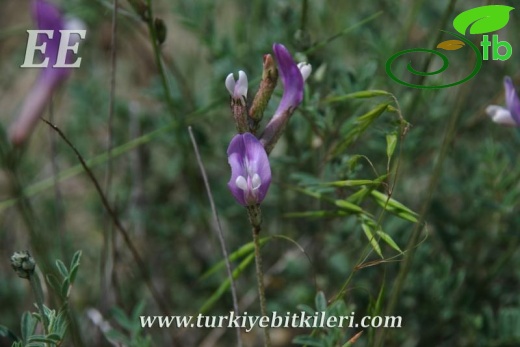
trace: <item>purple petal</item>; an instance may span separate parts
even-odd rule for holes
[[[260,203],[266,196],[271,180],[271,174],[270,167],[267,155],[263,147],[256,137],[249,133],[237,134],[231,141],[227,151],[228,157],[228,161],[232,171],[230,180],[228,186],[232,194],[239,203],[244,206]],[[247,189],[245,190],[237,186],[237,178],[243,182],[251,182],[255,181],[255,175],[258,175],[260,179],[260,186],[256,189]],[[245,179],[239,179],[241,177]]]
[[[39,30],[53,30],[53,37],[50,39],[44,35],[39,35],[39,45],[45,42],[47,43],[44,56],[49,58],[48,67],[43,70],[40,78],[47,80],[47,83],[54,84],[67,77],[70,72],[70,69],[64,68],[54,68],[53,66],[56,64],[61,36],[60,30],[65,29],[64,24],[63,17],[59,9],[55,5],[43,0],[35,0],[33,3],[33,15]]]
[[[520,101],[514,85],[511,78],[507,75],[504,79],[505,95],[507,109],[510,111],[512,116],[516,123],[516,124],[520,126]]]
[[[289,51],[281,44],[274,44],[273,48],[278,65],[284,90],[281,101],[275,113],[274,117],[282,114],[290,108],[294,109],[300,104],[303,99],[303,95],[304,81],[300,70],[294,61]]]
[[[64,68],[53,68],[57,60],[61,35],[59,31],[64,29],[64,24],[62,15],[57,7],[47,1],[41,0],[33,0],[32,5],[33,15],[39,30],[53,30],[53,35],[51,39],[44,35],[38,35],[39,45],[46,43],[44,57],[49,58],[47,67],[43,69],[37,80],[29,92],[24,101],[20,114],[14,123],[10,128],[9,135],[11,142],[15,145],[22,145],[30,135],[38,122],[54,91],[69,74],[72,69]]]

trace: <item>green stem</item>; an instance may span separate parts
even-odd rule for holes
[[[264,281],[263,280],[264,275],[262,267],[261,248],[261,244],[259,235],[261,231],[261,210],[259,205],[255,205],[253,206],[249,206],[247,207],[249,219],[252,226],[253,237],[255,252],[256,273],[259,296],[261,312],[261,315],[265,317],[267,316],[267,310],[266,305]],[[265,327],[263,330],[264,336],[264,347],[271,347],[271,344],[269,332],[269,328]]]
[[[265,289],[263,279],[264,274],[262,267],[261,249],[259,233],[260,233],[260,228],[253,227],[253,235],[255,250],[256,274],[258,286],[259,295],[261,312],[262,316],[267,316],[267,312],[265,294]],[[269,328],[265,327],[263,330],[264,334],[265,346],[270,347],[271,345],[270,337],[269,332]]]
[[[43,291],[39,280],[35,271],[30,277],[29,275],[29,281],[33,292],[35,296],[36,303],[42,320],[43,329],[45,335],[47,335],[49,322],[44,310],[43,303],[44,305]]]

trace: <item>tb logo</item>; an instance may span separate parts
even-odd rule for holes
[[[45,53],[48,45],[56,34],[53,30],[27,30],[29,35],[24,62],[21,66],[23,68],[44,68],[49,66],[49,57],[47,57]],[[73,54],[77,54],[79,46],[79,41],[86,38],[86,30],[59,30],[61,37],[59,43],[57,56],[55,64],[51,67],[60,68],[79,68],[81,63],[81,57],[77,57],[76,61],[67,63],[67,54],[70,50]],[[45,58],[42,63],[34,63],[34,55],[36,50],[40,51]],[[38,35],[43,35],[49,39],[38,46]]]

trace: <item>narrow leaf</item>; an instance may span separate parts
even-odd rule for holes
[[[336,206],[347,210],[350,211],[358,213],[362,213],[363,212],[362,208],[355,204],[346,200],[336,200],[335,202]]]
[[[229,261],[232,262],[242,258],[254,252],[254,244],[255,243],[251,242],[244,245],[234,252],[229,255]],[[198,280],[203,280],[207,278],[213,274],[221,269],[225,269],[225,261],[221,260],[204,273],[202,275]],[[259,240],[262,247],[271,237],[266,237]]]
[[[384,232],[380,230],[378,230],[377,233],[381,238],[384,241],[391,247],[395,250],[401,253],[402,253],[402,251],[399,247],[391,237],[391,236]]]
[[[383,90],[366,90],[364,91],[356,92],[348,94],[337,96],[332,96],[325,99],[324,102],[328,103],[332,103],[344,101],[349,99],[358,98],[369,98],[383,96],[391,96],[391,94],[390,93]]]
[[[21,325],[22,341],[27,342],[30,336],[33,335],[37,324],[37,321],[35,317],[33,317],[31,313],[26,311],[22,314]]]
[[[317,211],[294,212],[287,213],[283,215],[286,218],[316,218],[320,219],[322,218],[341,217],[349,215],[350,214],[345,211],[330,211],[321,210]]]
[[[338,155],[344,152],[349,145],[356,141],[359,136],[366,131],[366,130],[388,107],[389,103],[385,103],[377,106],[373,109],[361,116],[356,119],[354,124],[339,144],[337,144],[332,153],[333,157]]]
[[[61,275],[65,278],[69,277],[68,271],[66,267],[62,261],[60,260],[56,260],[56,265]]]
[[[315,301],[316,311],[319,312],[325,312],[327,308],[327,301],[325,296],[323,292],[321,291],[320,291],[316,294]]]
[[[350,180],[336,181],[320,183],[323,185],[338,187],[350,187],[368,185],[379,185],[386,175],[384,175],[382,179],[380,178],[373,180],[362,179],[356,180]]]
[[[375,190],[371,191],[371,195],[378,204],[386,210],[396,215],[401,218],[409,221],[414,223],[418,222],[418,215],[410,209],[401,203],[393,199],[394,198],[388,199],[387,195]]]
[[[370,226],[366,222],[364,218],[362,221],[362,228],[370,243],[375,252],[382,258],[383,258],[382,252],[380,247],[376,239],[373,234]]]
[[[395,150],[397,143],[397,135],[394,133],[390,134],[387,134],[386,136],[387,146],[386,150],[388,159],[390,160]]]

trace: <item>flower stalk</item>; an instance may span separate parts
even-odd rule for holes
[[[36,264],[34,260],[28,251],[22,251],[20,252],[15,252],[10,259],[12,268],[17,274],[21,278],[27,279],[29,282],[34,295],[41,319],[45,335],[47,334],[49,322],[44,310],[44,299],[43,292],[40,281],[35,272]]]
[[[288,50],[282,44],[273,44],[278,69],[272,56],[268,54],[264,55],[262,80],[249,110],[247,100],[247,76],[244,71],[239,71],[239,77],[236,81],[232,73],[228,75],[225,82],[226,87],[231,96],[231,108],[238,134],[233,137],[227,150],[228,160],[231,170],[231,177],[228,183],[228,187],[236,201],[246,208],[252,229],[255,253],[256,273],[261,312],[262,316],[267,316],[267,312],[261,253],[260,237],[262,218],[260,204],[266,196],[271,180],[271,172],[268,155],[274,147],[281,136],[292,114],[302,101],[304,82],[311,72],[311,66],[306,63],[296,64]],[[279,71],[284,89],[283,96],[275,113],[258,138],[256,134],[268,103],[276,86]],[[266,326],[264,330],[264,346],[271,347],[269,330]]]
[[[262,316],[268,316],[265,296],[264,275],[262,263],[260,239],[261,225],[262,218],[260,204],[256,205],[248,206],[247,208],[249,220],[252,226],[253,237],[255,256],[256,274],[259,297],[261,313]],[[269,331],[269,327],[265,327],[263,330],[265,347],[270,347],[271,343]]]

